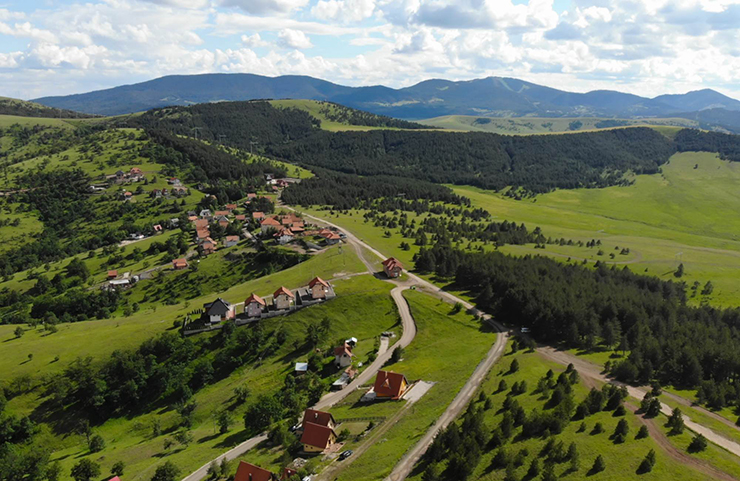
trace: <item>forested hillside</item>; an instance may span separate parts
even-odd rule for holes
[[[7,115],[27,117],[47,117],[62,118],[66,119],[71,118],[89,118],[94,116],[89,114],[85,114],[68,110],[48,107],[42,104],[4,97],[0,97],[0,115]]]

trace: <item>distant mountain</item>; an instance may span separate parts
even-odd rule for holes
[[[26,117],[45,117],[68,118],[83,118],[90,117],[90,115],[66,110],[61,110],[37,103],[6,97],[0,97],[0,115],[10,115]]]
[[[298,99],[325,100],[377,114],[406,119],[421,119],[447,115],[471,115],[483,117],[517,117],[526,116],[559,117],[587,116],[594,117],[621,117],[625,118],[667,116],[675,114],[717,108],[740,111],[740,102],[711,90],[705,90],[679,95],[666,95],[651,99],[615,91],[594,91],[586,93],[572,93],[512,78],[492,77],[467,81],[427,80],[407,88],[395,89],[382,86],[349,87],[306,76],[267,77],[249,74],[204,74],[188,76],[168,76],[142,83],[82,94],[59,97],[45,97],[35,101],[48,106],[104,115],[117,115],[167,106],[224,101],[264,99]]]

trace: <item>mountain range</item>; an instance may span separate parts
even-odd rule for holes
[[[703,121],[713,119],[740,125],[740,102],[710,89],[695,91],[679,95],[666,95],[650,98],[615,91],[605,90],[577,93],[552,88],[513,78],[494,77],[465,81],[427,80],[409,87],[397,89],[382,86],[350,87],[307,76],[290,76],[268,77],[250,74],[204,74],[168,76],[145,82],[75,95],[39,98],[34,101],[47,106],[100,115],[120,115],[159,107],[223,101],[284,98],[326,100],[373,113],[413,120],[449,115],[470,115],[482,117],[517,117],[526,116],[549,117],[603,117],[626,118],[678,116]]]

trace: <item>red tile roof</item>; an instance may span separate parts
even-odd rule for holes
[[[196,229],[200,229],[207,228],[209,224],[208,220],[206,219],[196,219],[194,222]]]
[[[343,346],[339,346],[334,349],[334,356],[346,354],[347,356],[352,357],[353,355],[351,350],[346,344]]]
[[[262,226],[272,226],[279,227],[281,226],[280,222],[279,222],[273,218],[269,217],[264,219],[261,223]]]
[[[320,284],[328,288],[329,284],[325,281],[319,277],[315,277],[308,283],[309,287],[312,287],[317,284]]]
[[[249,463],[242,461],[240,461],[234,480],[235,481],[271,481],[275,476],[269,471]]]
[[[326,426],[309,422],[303,424],[304,431],[300,441],[303,444],[325,449],[329,446],[333,435],[336,439],[336,435],[332,429]]]
[[[402,389],[402,383],[405,379],[404,375],[399,373],[395,373],[391,371],[382,371],[382,370],[377,373],[374,386],[374,390],[378,396],[385,397],[390,397],[394,399],[398,399],[403,394]]]
[[[253,293],[252,293],[249,298],[246,299],[245,304],[247,306],[253,302],[255,302],[263,306],[267,305],[266,304],[264,300],[260,297]]]
[[[303,423],[311,423],[318,424],[324,426],[328,426],[330,423],[336,425],[336,422],[333,417],[330,413],[311,409],[306,409],[304,414]]]
[[[243,221],[246,220],[246,216],[242,214],[239,214],[235,216],[235,219],[239,221]]]
[[[187,260],[183,258],[179,259],[174,259],[172,262],[174,267],[178,268],[181,267],[187,267],[188,265]]]
[[[229,211],[225,210],[219,210],[214,213],[214,216],[227,216],[229,213]]]
[[[239,236],[235,235],[230,235],[232,236],[226,236],[225,240],[228,242],[237,242],[240,240]]]
[[[293,293],[285,287],[282,286],[274,292],[273,297],[277,297],[282,294],[288,295],[288,297],[293,298],[295,297]]]
[[[392,257],[383,261],[382,265],[389,270],[392,270],[396,268],[403,269],[403,265],[396,259]]]
[[[110,270],[107,272],[107,276],[110,278],[112,277],[114,278],[118,276],[118,274],[117,270]]]

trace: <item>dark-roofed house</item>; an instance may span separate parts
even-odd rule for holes
[[[276,309],[280,310],[284,310],[289,309],[292,305],[295,299],[295,295],[291,291],[286,288],[281,286],[279,289],[277,289],[273,295],[273,302]]]
[[[307,422],[329,427],[329,428],[334,429],[337,424],[331,413],[320,411],[312,409],[306,409],[303,420],[303,424],[307,423]]]
[[[253,293],[246,299],[244,310],[245,314],[249,317],[260,317],[263,311],[266,306],[266,302],[260,297]]]
[[[408,382],[404,375],[390,371],[382,371],[382,370],[377,373],[374,387],[374,391],[376,395],[376,399],[390,399],[395,400],[400,399],[408,386]]]
[[[203,316],[212,323],[216,323],[235,318],[235,307],[221,298],[217,298],[216,300],[210,303],[204,304],[204,312]]]
[[[276,478],[273,473],[257,466],[244,461],[240,461],[234,480],[235,481],[274,481]]]
[[[382,262],[384,270],[387,277],[392,278],[396,278],[400,277],[403,269],[403,265],[396,259],[391,257]]]
[[[309,283],[309,287],[311,291],[311,295],[312,299],[325,299],[327,294],[329,291],[329,284],[325,281],[319,277],[314,277]]]
[[[310,422],[304,422],[303,427],[303,433],[300,441],[303,445],[305,452],[314,453],[318,453],[323,452],[331,447],[337,440],[337,436],[332,428]]]

